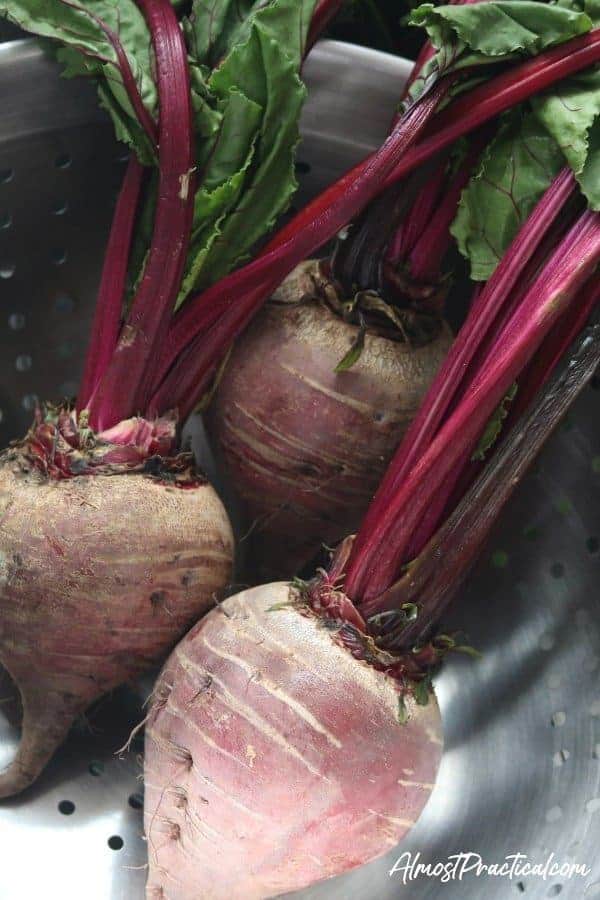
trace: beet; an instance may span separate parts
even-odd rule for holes
[[[441,752],[440,721],[432,680],[448,651],[474,653],[460,634],[440,630],[439,619],[480,552],[495,521],[539,449],[596,370],[600,354],[598,315],[570,347],[565,346],[596,306],[599,298],[600,216],[588,210],[579,213],[564,234],[554,235],[552,211],[565,179],[559,175],[521,229],[496,272],[479,293],[447,358],[450,384],[433,384],[417,422],[397,452],[358,534],[345,538],[311,580],[268,584],[230,598],[191,630],[172,653],[157,683],[148,719],[145,768],[147,797],[145,825],[149,851],[148,898],[266,898],[297,889],[370,861],[401,840],[422,810],[437,773]],[[497,412],[513,383],[537,390],[518,419]],[[415,534],[424,546],[414,552]],[[554,370],[565,355],[563,372]]]
[[[209,413],[209,428],[223,454],[232,483],[243,500],[251,528],[249,556],[258,577],[291,576],[314,557],[323,542],[331,545],[358,526],[385,468],[412,419],[452,340],[449,328],[441,322],[437,336],[427,345],[416,348],[381,334],[367,333],[360,358],[349,370],[336,373],[335,368],[356,339],[359,329],[308,295],[310,275],[305,268],[293,274],[276,296],[289,302],[269,302],[234,349]]]
[[[185,630],[216,601],[231,578],[233,540],[227,515],[213,488],[191,467],[190,455],[145,460],[137,466],[104,458],[95,470],[90,470],[88,456],[73,453],[42,470],[39,458],[48,459],[33,434],[26,442],[5,452],[0,459],[0,663],[7,669],[21,693],[23,711],[22,738],[14,761],[0,776],[0,797],[12,795],[32,783],[65,737],[75,717],[106,691],[158,664]],[[112,447],[112,457],[127,455],[131,447]],[[86,474],[68,476],[68,463]]]
[[[425,707],[407,698],[408,722],[399,724],[397,686],[391,677],[352,657],[318,618],[301,607],[287,605],[294,591],[286,583],[274,583],[237,594],[203,619],[178,645],[159,677],[146,731],[145,768],[145,825],[149,855],[148,898],[223,900],[233,897],[255,900],[294,890],[355,867],[390,850],[412,826],[430,796],[442,752],[440,713],[433,696]]]
[[[148,898],[178,900],[241,897],[257,900],[300,888],[373,859],[400,840],[423,809],[436,777],[442,748],[439,713],[430,680],[446,650],[472,651],[444,633],[431,634],[432,618],[447,606],[477,557],[496,519],[538,451],[592,376],[600,359],[600,327],[597,316],[569,351],[564,370],[546,382],[523,418],[519,420],[421,555],[393,587],[396,626],[382,608],[375,618],[364,619],[364,602],[353,603],[345,592],[345,575],[355,539],[344,540],[329,567],[308,584],[271,584],[246,591],[226,601],[192,629],[171,655],[157,682],[148,719],[145,759],[145,824],[149,853]],[[597,301],[598,283],[594,280],[589,295]]]

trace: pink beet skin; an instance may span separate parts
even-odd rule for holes
[[[65,736],[75,718],[97,697],[147,668],[160,663],[183,632],[216,601],[231,578],[233,539],[226,512],[212,488],[201,478],[182,489],[141,474],[91,475],[58,480],[37,472],[15,453],[7,453],[0,464],[0,659],[20,689],[23,708],[23,734],[16,758],[0,776],[0,797],[11,795],[31,784]]]
[[[410,718],[404,726],[397,721],[398,695],[391,678],[352,658],[319,620],[290,605],[273,611],[272,606],[290,601],[289,584],[274,583],[237,594],[201,620],[174,650],[157,683],[146,733],[145,772],[145,823],[149,855],[148,900],[257,900],[300,888],[368,862],[396,845],[413,825],[428,800],[437,773],[442,748],[440,714],[434,698],[424,708],[407,699]]]
[[[360,358],[348,371],[333,371],[357,338],[359,327],[345,321],[316,299],[298,302],[311,283],[300,266],[277,292],[286,302],[269,303],[235,346],[209,412],[209,426],[225,460],[228,473],[244,505],[250,527],[249,554],[258,581],[291,576],[312,560],[324,542],[330,547],[357,528],[390,459],[412,419],[450,345],[451,330],[442,322],[438,336],[425,346],[416,347],[368,331]]]

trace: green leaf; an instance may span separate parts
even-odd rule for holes
[[[208,69],[207,44],[201,45],[200,39],[214,43],[233,7],[229,0],[218,3],[198,2],[194,5],[196,18],[184,24],[190,52],[190,76],[196,140],[197,182],[191,244],[177,307],[192,293],[228,273],[271,228],[297,186],[294,175],[294,151],[298,136],[298,119],[306,91],[298,76],[306,30],[315,0],[274,0],[236,4],[235,26],[226,24],[227,40],[218,49],[232,48],[214,71]],[[149,199],[137,230],[133,271],[134,282],[151,239],[153,198]],[[196,33],[194,28],[214,13],[213,28]],[[242,24],[239,15],[249,16]]]
[[[222,111],[217,110],[217,104],[208,89],[202,70],[191,62],[189,66],[190,77],[191,97],[194,120],[194,132],[196,140],[196,165],[201,169],[206,165],[218,136],[222,120]]]
[[[600,26],[600,0],[585,0],[584,5],[584,9],[587,15],[589,16],[593,23],[594,27]]]
[[[197,187],[191,245],[180,302],[191,289],[206,286],[231,270],[272,227],[297,187],[294,172],[294,153],[299,136],[298,121],[306,90],[298,77],[315,0],[194,0],[191,17],[183,24],[190,55],[189,64],[196,144]],[[67,77],[82,76],[97,78],[101,104],[112,117],[117,137],[131,145],[145,165],[156,165],[152,147],[134,113],[125,90],[110,34],[116,34],[125,52],[145,106],[156,120],[158,108],[150,34],[134,0],[0,0],[0,12],[28,31],[61,44],[57,54]],[[135,245],[129,280],[132,285],[138,280],[151,238],[156,187],[155,179],[148,188],[136,230]]]
[[[408,337],[402,315],[399,314],[398,308],[387,302],[378,294],[375,291],[369,290],[357,292],[352,301],[353,306],[349,310],[350,313],[355,305],[364,311],[378,313],[389,319],[396,327],[404,339],[408,344]]]
[[[360,357],[364,348],[364,344],[366,332],[366,326],[361,324],[351,347],[341,360],[337,364],[334,369],[334,373],[341,373],[348,370],[357,363]]]
[[[200,171],[200,186],[196,192],[192,235],[186,270],[178,301],[178,306],[198,282],[214,243],[221,234],[222,225],[226,216],[240,199],[245,183],[247,171],[253,159],[258,132],[262,118],[262,108],[247,97],[236,88],[232,87],[227,97],[219,103],[220,126],[217,133],[211,143],[206,164]]]
[[[547,48],[561,43],[591,30],[593,23],[587,14],[579,9],[530,0],[490,0],[484,3],[436,6],[428,3],[416,8],[409,19],[410,23],[425,28],[432,43],[437,49],[435,56],[426,64],[410,90],[410,97],[415,100],[438,75],[466,67],[481,66],[518,57],[536,54]],[[461,83],[450,92],[454,94],[464,89]]]
[[[265,35],[277,43],[279,47],[290,59],[296,67],[298,73],[303,61],[307,35],[315,6],[317,0],[272,0],[267,5],[263,0],[261,9],[260,1],[254,16],[250,20],[251,24],[258,24]]]
[[[461,252],[470,262],[472,279],[479,281],[488,279],[520,227],[566,161],[572,169],[591,207],[600,211],[600,149],[596,124],[600,115],[600,70],[590,69],[564,80],[542,94],[531,98],[528,103],[502,117],[502,126],[497,136],[484,153],[478,170],[463,193],[456,218],[451,229]],[[575,17],[583,15],[584,2],[564,1],[555,7],[546,6],[544,14],[553,8]],[[584,8],[595,20],[600,9],[600,0],[588,0]]]
[[[488,422],[477,446],[471,458],[474,461],[482,461],[501,433],[503,423],[508,414],[509,408],[518,390],[518,386],[515,382],[510,388],[504,397]]]
[[[563,154],[553,138],[542,124],[524,106],[504,115],[498,134],[486,149],[477,171],[462,194],[458,212],[451,229],[460,251],[470,262],[471,278],[477,281],[484,281],[488,279],[526,218],[564,164]]]
[[[439,633],[433,639],[433,643],[437,649],[447,651],[454,648],[456,644],[456,640],[454,636],[446,633]],[[421,648],[414,648],[417,652]]]
[[[116,34],[128,60],[144,105],[154,118],[157,113],[157,90],[152,76],[151,43],[149,32],[142,14],[133,0],[72,0],[68,3],[62,0],[0,0],[0,14],[30,33],[59,42],[63,46],[56,55],[64,66],[67,77],[78,75],[99,77],[104,88],[102,101],[113,117],[120,137],[132,145],[136,145],[136,127],[130,127],[129,119],[136,123],[136,118],[125,90],[117,61],[117,54],[108,36],[109,31]],[[147,143],[140,150],[142,157],[147,153]]]
[[[273,0],[194,0],[191,13],[184,27],[190,49],[198,62],[211,68],[218,66],[236,45],[242,44],[248,39],[253,24],[258,21],[265,32],[292,58],[300,60],[303,56],[306,37],[314,3],[301,0],[284,3]]]
[[[298,576],[293,576],[290,581],[290,585],[298,591],[303,594],[307,592],[309,587],[309,582],[303,579]]]
[[[558,84],[550,91],[531,99],[531,104],[536,117],[553,137],[561,149],[568,163],[577,177],[593,209],[600,209],[600,185],[589,178],[589,168],[584,183],[581,178],[587,165],[590,148],[590,136],[592,128],[600,115],[600,70],[594,68],[564,80]],[[592,171],[595,164],[591,161]]]
[[[547,48],[589,31],[592,27],[592,21],[585,12],[533,0],[490,0],[490,2],[462,5],[436,6],[425,4],[413,11],[410,22],[425,28],[434,46],[441,49],[449,45],[458,46],[461,53],[466,49],[484,56],[496,58],[510,55],[516,52],[534,55]],[[451,57],[447,60],[450,68],[454,67],[455,61]]]
[[[184,23],[184,30],[188,45],[195,59],[201,64],[211,68],[217,65],[235,44],[244,40],[243,36],[248,24],[250,13],[264,5],[264,0],[194,0],[190,15]]]
[[[195,199],[195,214],[194,227],[186,271],[177,305],[181,305],[184,299],[197,284],[200,276],[206,266],[208,257],[215,242],[222,234],[222,224],[241,196],[245,177],[245,169],[242,169],[211,192],[204,190],[197,192]],[[249,155],[248,164],[252,161]]]
[[[104,82],[99,82],[97,87],[99,103],[108,113],[112,120],[116,139],[128,145],[136,154],[143,165],[150,166],[154,165],[156,161],[156,156],[149,138],[137,120],[128,115],[119,104]]]
[[[221,101],[218,108],[221,115],[220,126],[210,154],[210,163],[201,174],[202,190],[210,192],[230,178],[234,174],[246,168],[260,127],[263,111],[262,107],[239,90],[236,86],[232,86],[227,94]]]
[[[290,600],[288,601],[282,601],[275,604],[267,608],[266,611],[267,612],[279,611],[297,605],[297,600]]]
[[[582,171],[578,177],[579,184],[592,209],[600,212],[600,119],[597,119],[595,123],[592,127],[589,134],[589,150],[586,162]]]
[[[295,147],[299,138],[298,120],[305,96],[305,88],[297,75],[301,59],[290,57],[262,26],[257,15],[247,42],[234,50],[210,80],[210,88],[219,99],[225,98],[237,87],[246,97],[262,109],[261,122],[256,134],[253,157],[239,200],[224,220],[201,266],[194,264],[196,272],[195,288],[201,288],[223,276],[246,257],[249,251],[273,226],[277,218],[286,207],[297,186],[294,174]],[[291,10],[291,0],[281,0]],[[294,17],[298,6],[305,6],[304,2],[294,6]]]
[[[271,228],[295,191],[294,156],[298,135],[298,121],[306,90],[298,77],[307,29],[315,0],[270,0],[266,2],[195,0],[191,17],[184,25],[192,58],[191,65],[194,109],[208,138],[199,144],[198,183],[191,248],[178,307],[191,292],[201,289],[229,272]],[[218,66],[211,72],[208,66],[218,60]]]

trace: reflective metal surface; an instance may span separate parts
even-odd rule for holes
[[[540,864],[553,852],[558,863],[582,862],[592,869],[587,877],[470,877],[444,884],[427,876],[403,885],[402,873],[387,875],[400,850],[364,869],[303,893],[305,900],[365,900],[445,898],[456,900],[559,897],[569,900],[600,896],[600,551],[600,430],[597,389],[589,388],[514,499],[468,587],[452,612],[452,625],[468,629],[470,641],[485,653],[481,662],[459,657],[449,661],[437,685],[444,718],[446,746],[441,775],[424,814],[400,851],[421,854],[421,861],[444,861],[457,851],[479,852],[486,863],[501,863],[507,854],[522,852]],[[115,145],[88,86],[59,79],[55,69],[31,43],[0,45],[0,439],[3,444],[27,427],[34,395],[54,397],[75,390],[110,212],[123,166],[122,150]],[[52,900],[139,900],[143,897],[145,849],[142,833],[139,745],[121,758],[114,755],[141,716],[140,701],[148,689],[138,686],[105,699],[81,726],[35,787],[17,800],[0,804],[0,900],[43,896]],[[385,134],[408,64],[375,52],[328,42],[317,46],[305,68],[311,96],[303,120],[304,143],[299,157],[303,199],[363,156]],[[0,766],[8,760],[16,742],[9,702],[0,706]],[[0,700],[11,695],[6,679],[0,682]]]

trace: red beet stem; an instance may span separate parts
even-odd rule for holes
[[[435,622],[455,595],[480,551],[501,510],[540,449],[594,373],[600,362],[600,324],[596,321],[581,333],[576,345],[567,355],[568,363],[560,374],[544,385],[525,415],[515,422],[497,451],[425,549],[410,567],[408,573],[391,588],[385,598],[385,605],[397,608],[408,602],[418,602],[419,614],[415,622],[386,637],[386,646],[398,650],[409,648],[419,641]],[[585,297],[591,297],[594,289],[589,284],[584,291]],[[600,292],[600,286],[596,280],[594,288],[597,302]],[[577,303],[572,309],[579,311]]]
[[[357,178],[353,170],[311,202],[295,219],[298,223],[286,241],[273,241],[254,262],[221,280],[201,295],[198,315],[195,304],[187,304],[173,322],[160,368],[158,386],[152,405],[154,412],[162,409],[165,403],[180,406],[196,382],[200,392],[229,345],[240,332],[240,322],[246,323],[254,312],[295,265],[312,255],[323,243],[336,235],[339,230],[373,199],[385,179],[405,150],[418,136],[450,87],[450,80],[443,80],[409,110]],[[211,342],[205,334],[210,351],[186,356],[186,360],[169,373],[171,367],[198,334],[197,317],[204,329],[218,321],[217,332],[224,343]]]
[[[88,352],[77,404],[78,411],[84,409],[99,381],[108,366],[117,343],[121,325],[128,263],[135,219],[143,178],[143,167],[133,154],[129,161],[115,211],[105,255]]]
[[[407,478],[411,470],[430,445],[456,397],[474,358],[486,339],[493,334],[503,306],[507,304],[525,268],[554,221],[560,214],[566,202],[575,190],[576,182],[570,170],[563,170],[540,201],[509,248],[493,274],[475,301],[427,395],[388,469],[364,520],[363,525],[354,543],[346,574],[346,587],[351,596],[361,596],[367,565],[377,550],[374,534],[377,523],[388,505],[389,499]]]
[[[490,138],[486,130],[485,136],[481,134],[472,138],[467,156],[445,190],[440,203],[432,212],[430,218],[423,223],[424,225],[410,253],[408,260],[408,268],[411,278],[416,282],[432,282],[440,278],[440,267],[452,243],[452,237],[450,229],[456,215],[462,192],[469,180],[484,148]],[[417,197],[417,204],[421,198]]]
[[[177,18],[169,0],[138,0],[151,30],[156,59],[160,112],[159,173],[158,195],[152,240],[142,279],[110,364],[89,404],[91,425],[98,430],[103,430],[132,415],[145,412],[148,403],[152,370],[157,358],[159,341],[166,332],[181,282],[190,239],[195,194],[193,132],[187,52]]]
[[[178,363],[168,375],[153,397],[150,406],[151,415],[160,415],[162,409],[176,408],[182,421],[192,412],[199,401],[209,388],[219,362],[223,356],[223,348],[228,348],[246,328],[262,302],[264,295],[264,288],[260,286],[251,292],[246,293],[241,301],[229,307],[213,325],[204,333],[199,333],[185,351]],[[269,286],[268,295],[274,287]],[[172,398],[177,398],[175,404]]]
[[[510,386],[526,366],[561,313],[567,310],[600,259],[600,214],[585,212],[558,247],[547,265],[525,296],[520,306],[499,336],[495,352],[488,356],[464,393],[461,403],[443,425],[401,485],[388,496],[388,504],[375,523],[364,551],[364,525],[359,543],[358,566],[353,566],[352,594],[345,583],[350,599],[360,598],[361,609],[367,616],[379,611],[373,601],[390,587],[405,560],[405,552],[432,499],[466,454],[472,452],[483,429]]]
[[[595,273],[579,294],[578,303],[560,317],[549,336],[531,362],[519,383],[519,389],[511,410],[511,417],[517,418],[530,404],[552,375],[568,348],[582,329],[596,306],[600,301],[600,277]]]
[[[468,385],[487,357],[495,352],[497,337],[518,307],[557,244],[569,230],[581,208],[576,212],[580,197],[574,193],[551,225],[520,276],[519,283],[512,289],[496,319],[492,330],[481,343],[463,375],[462,383]],[[414,532],[406,555],[410,560],[417,557],[448,511],[454,509],[485,464],[484,460],[474,460],[467,452],[430,504],[423,518]],[[514,421],[526,407],[522,402],[528,394],[531,400],[536,392],[528,393],[530,369],[535,366],[538,359],[546,358],[546,348],[552,340],[552,334],[557,331],[562,332],[563,322],[571,321],[584,297],[585,287],[574,307],[561,317],[519,380],[517,397],[510,405],[507,419],[502,429],[502,434],[506,434]],[[445,413],[446,418],[452,413],[458,404],[460,398],[455,395]],[[587,316],[577,318],[582,328]],[[473,304],[477,302],[480,292],[474,292]],[[571,339],[575,338],[576,332],[570,331]],[[564,343],[563,350],[569,345]],[[547,377],[552,373],[548,370]]]
[[[435,165],[423,188],[418,194],[406,217],[401,223],[390,241],[386,257],[387,262],[393,265],[402,264],[407,258],[430,221],[439,202],[447,177],[448,161],[445,155],[440,160],[435,160]]]
[[[600,61],[600,29],[517,65],[458,99],[431,121],[440,125],[442,130],[407,149],[410,139],[397,128],[413,110],[404,115],[381,148],[351,170],[302,210],[274,236],[265,249],[252,262],[223,279],[202,294],[188,301],[172,322],[157,369],[155,387],[158,391],[172,367],[198,335],[211,327],[232,303],[249,302],[252,295],[255,311],[267,299],[273,289],[295,266],[325,243],[344,225],[360,212],[366,203],[381,191],[380,164],[396,145],[401,159],[384,183],[388,187],[472,129],[564,77]],[[215,346],[214,357],[208,367],[212,372],[227,348]],[[432,93],[421,98],[421,103],[431,101]],[[332,230],[331,224],[333,218],[341,224]],[[200,378],[205,382],[207,370],[206,365]],[[476,109],[481,100],[484,108],[481,112]],[[460,114],[457,121],[453,121],[456,109]],[[449,85],[443,81],[445,93]],[[343,208],[345,217],[338,213]]]

